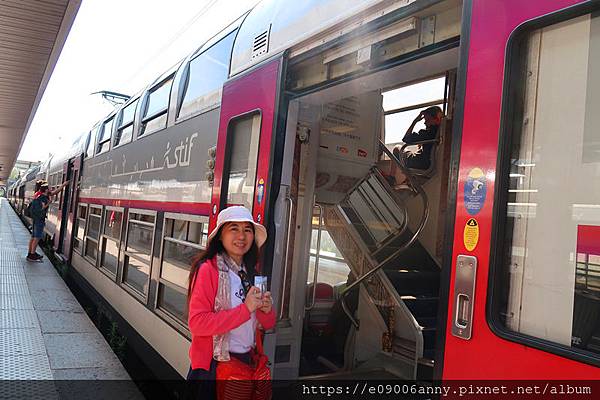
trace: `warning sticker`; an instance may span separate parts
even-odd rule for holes
[[[479,237],[479,227],[478,222],[474,218],[470,218],[467,222],[464,229],[464,244],[465,248],[469,251],[473,251],[476,247],[478,243]]]

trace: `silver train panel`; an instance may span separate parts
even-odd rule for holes
[[[131,143],[120,146],[108,152],[84,161],[80,194],[80,198],[199,203],[209,203],[212,189],[206,178],[208,154],[207,149],[216,145],[219,112],[218,108],[147,136],[143,136]]]
[[[178,333],[160,317],[134,298],[130,294],[97,268],[92,265],[78,254],[73,252],[72,264],[79,274],[105,299],[110,302],[111,306],[176,370],[184,377],[188,373],[189,363],[188,352],[190,344],[190,340]]]

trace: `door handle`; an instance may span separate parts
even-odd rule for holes
[[[452,329],[452,334],[455,336],[465,340],[469,340],[472,334],[475,284],[477,264],[477,258],[473,256],[463,255],[457,256],[455,280],[454,295],[454,309]]]

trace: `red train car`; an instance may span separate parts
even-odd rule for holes
[[[144,356],[184,376],[189,366],[185,300],[190,257],[202,248],[220,210],[232,204],[245,204],[270,235],[260,263],[277,301],[278,325],[264,337],[275,379],[335,377],[426,379],[592,379],[600,376],[600,248],[599,178],[600,148],[596,105],[600,98],[595,68],[600,62],[598,5],[584,0],[360,1],[320,1],[298,2],[264,1],[101,121],[66,154],[56,157],[48,168],[56,183],[69,178],[73,183],[53,210],[54,246],[71,265],[70,274],[124,324]],[[432,128],[415,117],[435,105],[444,117]],[[424,138],[409,141],[404,133],[410,127]],[[411,158],[425,158],[428,164],[415,167]]]

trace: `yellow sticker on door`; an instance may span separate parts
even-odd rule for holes
[[[465,248],[469,251],[473,251],[476,247],[478,243],[479,237],[479,226],[477,220],[471,217],[467,222],[464,229],[464,244]]]

